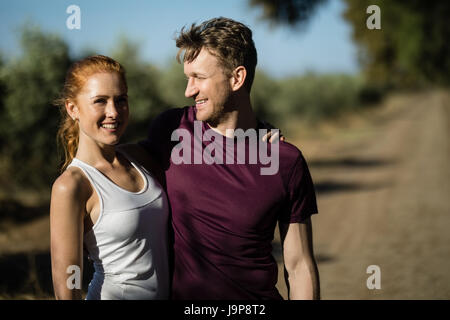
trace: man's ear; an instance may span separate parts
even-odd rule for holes
[[[74,102],[70,100],[66,100],[65,105],[66,110],[68,114],[74,121],[78,120],[79,116],[79,111],[77,106]]]
[[[231,81],[231,85],[232,91],[237,91],[244,85],[247,73],[246,69],[244,66],[240,66],[233,70],[233,72],[230,81]]]

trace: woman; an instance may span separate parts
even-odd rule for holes
[[[50,216],[52,271],[56,299],[82,299],[81,288],[75,284],[81,283],[83,257],[83,245],[94,264],[95,272],[85,299],[167,299],[169,295],[169,281],[167,236],[168,226],[168,205],[165,193],[161,185],[144,166],[151,168],[151,159],[144,159],[146,152],[140,152],[137,145],[127,146],[127,152],[118,150],[116,146],[128,123],[129,112],[125,71],[119,63],[108,57],[97,55],[79,61],[69,69],[61,98],[58,100],[63,117],[58,136],[65,150],[65,161],[62,174],[56,180],[52,188]]]

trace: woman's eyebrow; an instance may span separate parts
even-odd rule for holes
[[[108,98],[108,96],[106,95],[97,95],[92,97],[89,99],[100,98]]]

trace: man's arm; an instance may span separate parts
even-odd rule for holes
[[[163,112],[154,119],[149,125],[147,137],[146,139],[138,142],[139,145],[147,151],[160,166],[163,170],[167,170],[170,164],[170,159],[172,147],[178,143],[171,141],[172,134],[179,126],[185,110],[185,108],[173,108]]]
[[[318,271],[313,251],[312,238],[312,227],[310,218],[301,223],[293,223],[287,224],[283,223],[279,223],[281,243],[283,249],[283,253],[285,270],[285,278],[288,289],[289,300],[316,299],[320,299],[320,288]]]

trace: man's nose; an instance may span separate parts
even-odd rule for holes
[[[187,83],[185,93],[185,97],[190,98],[196,95],[198,92],[197,85],[196,87],[195,82],[193,78],[189,78],[188,82]]]

